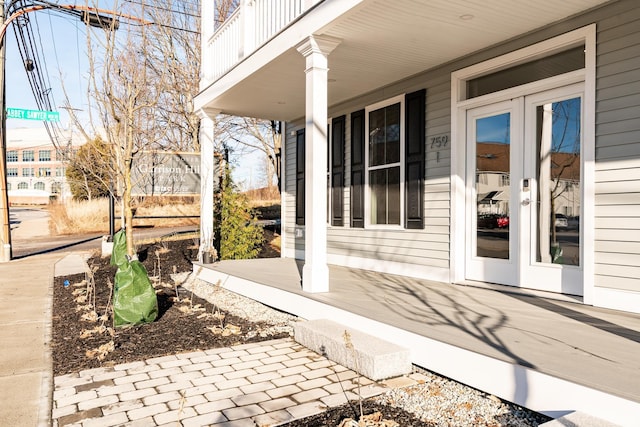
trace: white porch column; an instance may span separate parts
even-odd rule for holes
[[[198,110],[198,114],[201,120],[200,127],[200,150],[201,160],[200,164],[201,190],[200,229],[200,245],[198,255],[198,260],[204,263],[204,254],[212,254],[214,246],[214,211],[213,213],[214,203],[215,169],[214,152],[214,144],[215,130],[214,121],[209,114],[215,117],[216,112],[210,112],[206,113],[202,110]]]
[[[339,44],[340,40],[318,36],[311,36],[297,46],[297,50],[306,58],[306,99],[305,156],[305,261],[302,278],[303,290],[307,292],[327,292],[329,288],[329,279],[327,261],[327,178],[326,173],[327,151],[327,111],[328,107],[327,86],[328,65],[327,55]]]

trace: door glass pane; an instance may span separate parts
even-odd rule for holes
[[[536,262],[551,263],[580,266],[580,229],[581,161],[580,157],[581,139],[581,98],[575,98],[538,106],[536,111],[537,149],[537,225],[537,245]]]
[[[477,225],[476,256],[509,259],[509,243],[510,235],[509,231],[510,169],[510,113],[505,113],[476,120],[476,186],[477,202],[476,217]]]

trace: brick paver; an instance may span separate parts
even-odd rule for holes
[[[418,377],[378,384],[326,359],[289,339],[279,339],[270,341],[161,357],[60,376],[54,379],[54,402],[52,415],[54,427],[63,425],[92,426],[116,425],[139,426],[174,426],[193,427],[215,425],[221,427],[236,427],[277,424],[312,415],[357,397],[356,381],[362,384],[360,393],[364,397],[382,393],[391,385],[419,381]]]

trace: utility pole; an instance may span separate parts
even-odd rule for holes
[[[45,0],[35,0],[29,5],[15,12],[9,16],[5,16],[5,0],[0,0],[0,111],[0,224],[0,262],[7,262],[11,260],[12,256],[9,208],[6,172],[6,107],[5,84],[5,36],[7,27],[14,19],[27,13],[45,9],[53,9],[72,14],[82,19],[87,26],[111,30],[116,30],[119,26],[119,18],[123,17],[129,20],[137,22],[143,25],[148,25],[152,22],[132,16],[122,14],[115,11],[96,8],[87,6],[69,5],[63,5]]]
[[[5,46],[4,37],[0,37],[0,101],[2,108],[0,119],[0,220],[1,224],[0,237],[0,242],[2,246],[0,249],[0,262],[7,262],[12,259],[10,221],[6,170],[6,124],[5,93]],[[4,4],[4,0],[0,0],[0,26],[4,26],[5,15]]]

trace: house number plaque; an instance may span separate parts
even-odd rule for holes
[[[430,138],[430,147],[431,149],[436,148],[443,148],[447,146],[449,141],[449,135],[445,134],[446,135],[441,135],[435,136]]]

